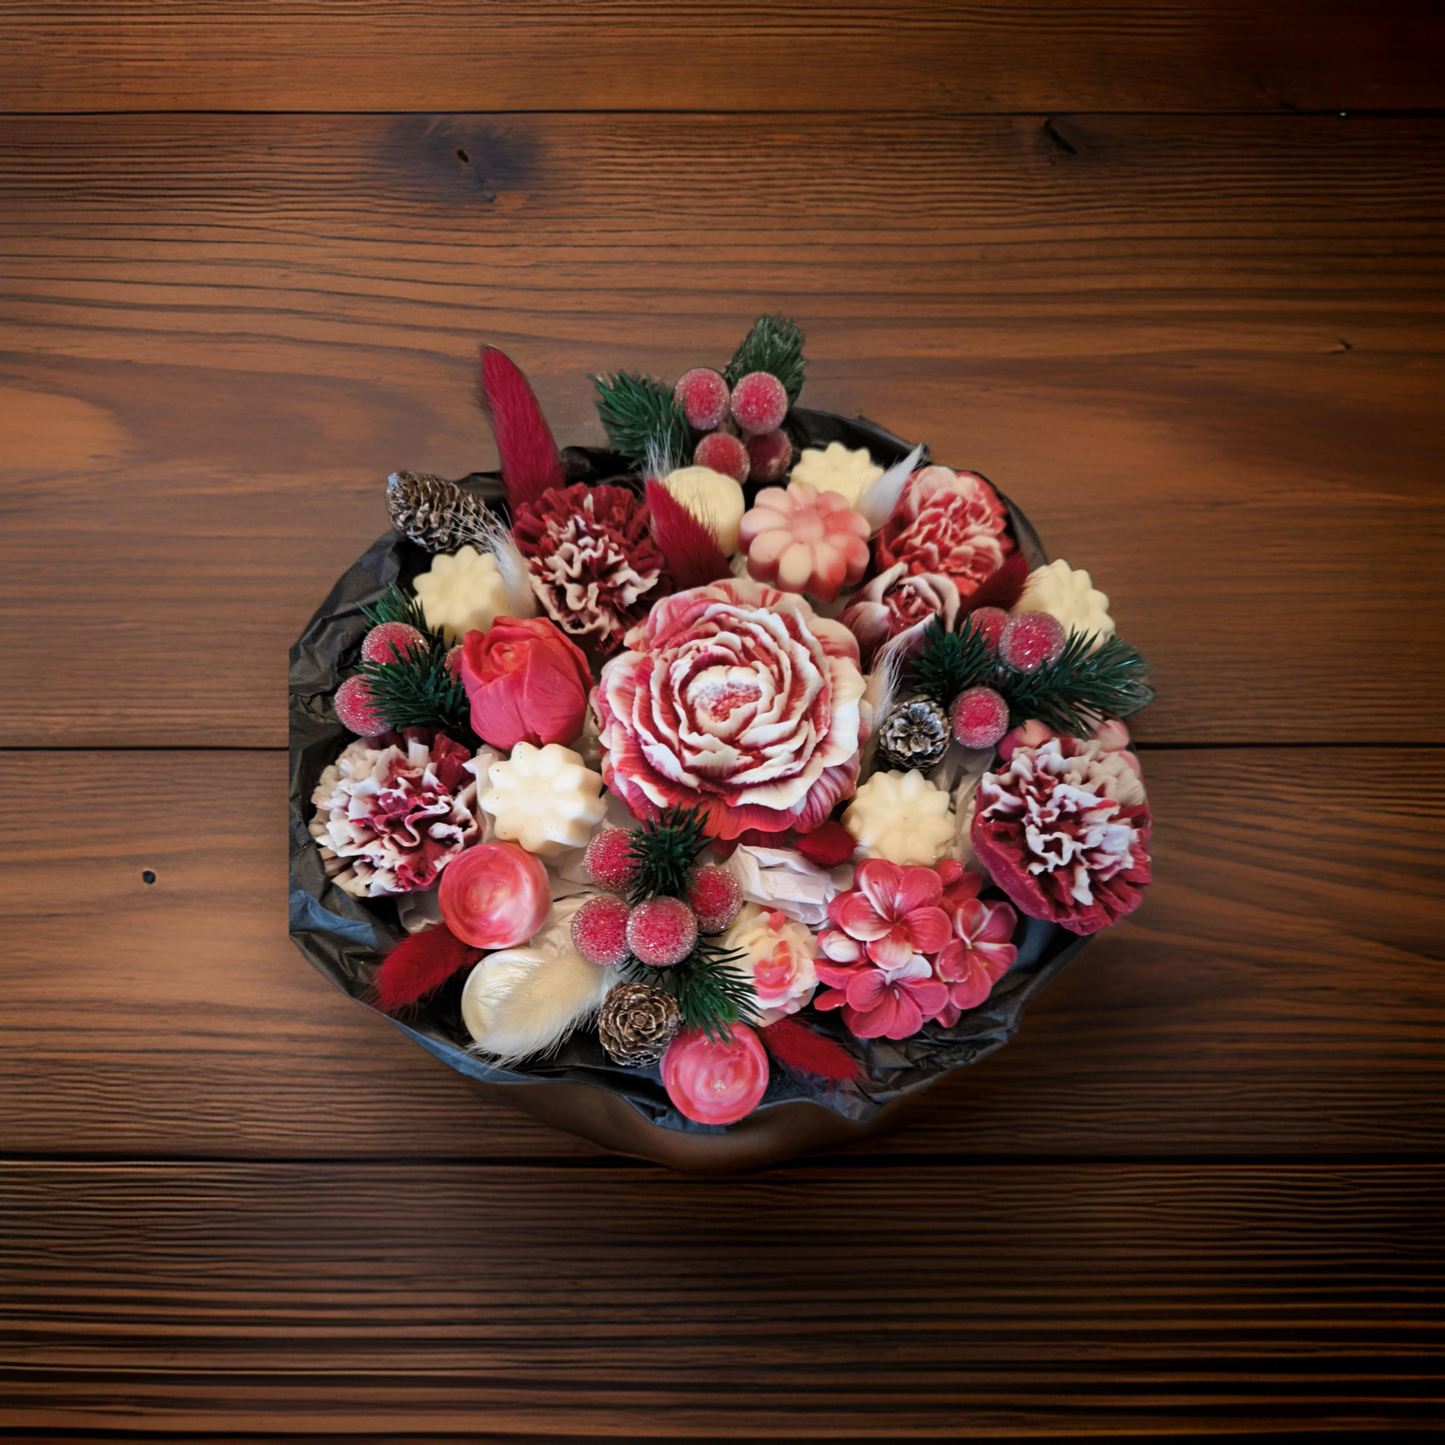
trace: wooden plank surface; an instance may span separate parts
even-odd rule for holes
[[[1275,0],[1190,0],[1186,3],[1036,0],[1006,6],[927,0],[768,0],[671,0],[663,7],[632,0],[510,0],[427,0],[402,6],[383,0],[310,0],[282,5],[232,0],[105,0],[69,8],[32,0],[0,2],[0,110],[177,110],[385,111],[398,109],[744,111],[1324,110],[1439,106],[1445,99],[1445,27],[1438,7],[1419,0]]]
[[[2,1182],[10,1226],[0,1236],[9,1317],[24,1329],[7,1385],[7,1416],[16,1427],[109,1428],[156,1439],[171,1432],[466,1433],[474,1438],[911,1439],[1118,1433],[1311,1429],[1325,1415],[1353,1430],[1427,1429],[1435,1414],[1439,1354],[1430,1334],[1441,1200],[1439,1167],[894,1164],[884,1171],[823,1164],[730,1181],[686,1181],[648,1168],[211,1164],[20,1164]]]
[[[1015,1042],[934,1092],[915,1121],[869,1146],[869,1152],[958,1156],[1163,1157],[1428,1156],[1445,1145],[1441,1105],[1440,852],[1435,821],[1445,795],[1430,751],[1262,750],[1146,754],[1156,831],[1157,882],[1140,914],[1093,945],[1032,1007]],[[55,822],[38,837],[21,832],[0,839],[0,867],[10,886],[0,905],[0,927],[9,937],[0,1148],[23,1154],[504,1158],[559,1153],[558,1137],[491,1100],[314,974],[285,936],[285,760],[280,754],[68,753],[46,794]],[[0,793],[24,794],[34,762],[0,756]],[[1379,788],[1381,778],[1414,778],[1408,797]]]
[[[493,459],[470,395],[477,338],[509,345],[532,374],[563,440],[599,440],[585,370],[640,365],[665,374],[726,355],[746,317],[781,304],[800,316],[810,336],[809,402],[873,417],[994,478],[1029,510],[1054,554],[1086,562],[1159,672],[1160,702],[1141,719],[1141,737],[1157,742],[1344,741],[1379,729],[1379,694],[1349,682],[1364,673],[1388,679],[1390,736],[1409,743],[1442,739],[1432,632],[1408,623],[1441,603],[1442,305],[1445,122],[1436,119],[1043,117],[935,120],[629,117],[90,117],[0,120],[0,241],[4,254],[0,396],[11,421],[0,467],[7,494],[0,594],[15,625],[0,635],[0,666],[29,701],[0,722],[5,744],[283,745],[281,657],[330,582],[384,526],[379,481],[402,464],[457,475]],[[95,651],[119,658],[98,708],[90,674],[52,661]],[[738,176],[769,178],[741,206]]]

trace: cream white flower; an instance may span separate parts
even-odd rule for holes
[[[1013,612],[1041,611],[1053,616],[1068,630],[1097,634],[1098,644],[1115,634],[1115,625],[1108,611],[1109,597],[1093,586],[1090,572],[1072,568],[1067,561],[1060,559],[1030,573],[1023,592]]]
[[[470,630],[487,631],[496,617],[509,614],[506,590],[497,562],[490,553],[481,553],[471,546],[463,546],[455,554],[435,556],[430,570],[417,576],[413,585],[429,626],[439,630],[449,642],[460,641]]]
[[[539,748],[527,742],[518,742],[509,760],[493,762],[487,770],[488,787],[477,797],[478,806],[494,818],[496,839],[518,843],[527,851],[543,857],[555,857],[567,849],[585,846],[593,828],[606,813],[606,802],[601,796],[602,776],[586,767],[580,754],[555,743]]]
[[[860,786],[842,821],[870,857],[881,858],[900,866],[930,866],[944,856],[954,839],[955,823],[948,793],[934,786],[919,771],[876,773]]]
[[[728,930],[720,937],[719,946],[745,955],[729,964],[735,971],[749,975],[763,1010],[760,1022],[765,1026],[784,1016],[798,1012],[811,998],[819,983],[813,962],[818,952],[817,938],[811,929],[775,910],[766,910],[748,902]]]
[[[883,468],[876,464],[866,449],[851,450],[835,440],[824,449],[810,448],[804,450],[790,475],[790,480],[806,482],[821,491],[833,491],[845,497],[850,506],[854,505],[863,491],[883,475]]]
[[[742,488],[733,478],[703,466],[690,466],[670,472],[663,480],[663,485],[686,510],[711,530],[722,551],[729,556],[737,552],[739,527],[746,505]]]

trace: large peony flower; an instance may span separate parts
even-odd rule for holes
[[[946,467],[932,466],[917,471],[907,482],[894,513],[876,537],[876,565],[881,572],[902,561],[910,574],[942,573],[952,577],[962,597],[967,597],[998,567],[1014,545],[1005,531],[1006,510],[992,487],[983,477],[967,472],[956,473]]]
[[[672,595],[655,604],[646,622],[627,635],[627,650],[605,664],[595,696],[606,783],[640,817],[677,804],[704,809],[708,833],[727,840],[753,828],[774,833],[794,826],[804,832],[822,823],[837,802],[853,791],[859,768],[858,750],[869,724],[856,641],[838,622],[818,618],[804,600],[749,580],[727,579]]]
[[[481,837],[482,825],[475,808],[477,783],[467,766],[469,750],[445,735],[411,728],[400,745],[375,746],[376,739],[357,739],[322,774],[312,798],[317,810],[308,831],[318,841],[328,877],[345,892],[359,898],[407,893],[429,888],[449,862]]]
[[[663,572],[663,559],[650,534],[650,510],[633,492],[621,486],[576,484],[563,489],[548,488],[537,501],[517,507],[512,529],[518,548],[527,559],[533,589],[547,616],[579,644],[605,654],[619,647],[627,630],[641,619]]]
[[[941,573],[910,573],[908,563],[901,560],[879,573],[857,591],[839,620],[858,638],[864,667],[870,667],[877,649],[892,638],[907,632],[921,645],[923,628],[936,615],[945,631],[953,631],[962,601],[953,578]]]
[[[1033,745],[1014,745],[999,771],[986,773],[979,784],[970,838],[973,849],[996,883],[1025,915],[1054,921],[1077,934],[1088,934],[1112,925],[1139,906],[1142,888],[1152,880],[1148,845],[1152,826],[1145,791],[1132,755],[1097,738],[1086,741],[1051,736]]]

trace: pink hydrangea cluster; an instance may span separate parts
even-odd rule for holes
[[[952,578],[961,596],[971,595],[1014,548],[1005,530],[1007,513],[994,488],[983,478],[971,472],[955,472],[943,466],[929,466],[915,473],[907,483],[892,516],[876,537],[875,565],[880,572],[903,562],[910,574],[943,574]]]
[[[835,897],[828,907],[831,926],[819,936],[823,956],[815,961],[815,971],[826,989],[813,1000],[818,1010],[841,1010],[844,1022],[856,1037],[901,1039],[914,1035],[928,1022],[956,1023],[963,1010],[980,1005],[1017,956],[1011,938],[1018,917],[1008,904],[981,902],[977,896],[985,881],[981,875],[965,873],[958,861],[946,860],[935,867],[903,867],[872,858],[859,866],[854,888]]]
[[[1020,911],[1031,917],[1050,920],[1078,934],[1090,934],[1116,923],[1142,902],[1142,888],[1151,881],[1150,839],[1151,818],[1137,758],[1126,750],[1127,730],[1115,722],[1088,741],[1056,736],[1040,724],[1032,722],[1001,740],[999,770],[985,774],[978,787],[971,839],[973,851]]]

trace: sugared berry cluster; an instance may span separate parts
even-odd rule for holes
[[[788,395],[780,379],[762,370],[742,376],[730,390],[720,372],[699,366],[688,371],[677,381],[673,394],[691,427],[705,434],[695,446],[693,462],[729,476],[741,484],[749,480],[764,484],[778,481],[785,475],[792,461],[792,445],[781,429],[788,407]],[[730,418],[738,434],[720,428]]]

